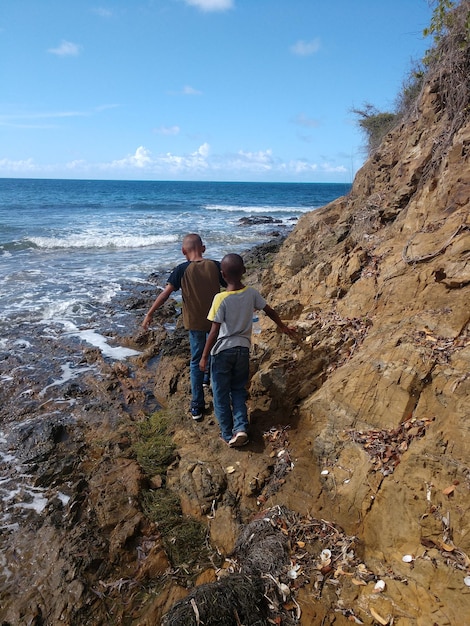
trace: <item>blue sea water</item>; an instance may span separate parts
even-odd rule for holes
[[[26,321],[35,324],[57,321],[89,329],[94,309],[110,302],[126,283],[146,283],[150,273],[167,271],[183,260],[180,249],[182,236],[188,232],[199,232],[207,247],[206,257],[220,258],[227,252],[240,252],[268,239],[271,231],[292,226],[301,214],[324,205],[349,191],[350,184],[160,182],[0,179],[0,342],[5,341],[13,324]],[[280,220],[281,224],[248,226],[240,224],[240,218],[249,216],[268,216]]]

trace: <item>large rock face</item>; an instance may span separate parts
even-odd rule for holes
[[[302,624],[339,623],[385,623],[427,625],[463,624],[470,613],[470,592],[463,579],[469,574],[470,404],[470,124],[464,123],[437,156],[436,143],[448,133],[449,122],[434,84],[427,84],[414,114],[392,133],[357,175],[350,195],[302,217],[277,254],[271,268],[247,282],[257,282],[284,319],[300,331],[297,344],[276,333],[266,317],[262,334],[255,339],[250,404],[254,443],[223,482],[224,468],[232,467],[237,454],[213,443],[214,425],[204,425],[196,433],[179,434],[181,457],[187,459],[171,473],[171,485],[181,493],[187,513],[207,512],[210,502],[217,503],[210,522],[211,538],[227,554],[240,527],[259,507],[284,505],[299,513],[333,521],[359,540],[361,556],[369,568],[386,581],[386,592],[374,595],[371,585],[357,583],[337,590],[338,598],[315,593],[313,586],[301,590]],[[284,474],[267,442],[288,432],[282,447],[293,463]],[[195,458],[217,484],[203,497]],[[228,508],[226,494],[233,495]]]
[[[320,510],[363,541],[365,559],[408,580],[390,594],[388,612],[404,619],[394,623],[459,624],[470,609],[470,594],[463,581],[469,565],[470,411],[470,124],[461,127],[437,167],[431,168],[436,139],[444,133],[449,120],[439,109],[432,87],[427,88],[415,117],[389,135],[378,152],[357,175],[350,195],[302,218],[281,249],[263,283],[281,313],[302,331],[303,343],[290,354],[275,350],[271,358],[263,361],[253,383],[253,392],[269,391],[276,409],[288,413],[294,403],[297,409],[291,444],[302,471],[293,470],[277,498],[307,510]],[[404,554],[414,555],[413,568],[401,561]]]

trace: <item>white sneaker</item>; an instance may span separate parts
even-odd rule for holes
[[[246,445],[249,441],[247,433],[243,431],[239,431],[230,439],[229,444],[230,447],[240,447]]]

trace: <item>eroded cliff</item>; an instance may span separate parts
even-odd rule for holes
[[[386,138],[356,177],[350,195],[303,217],[261,278],[262,289],[283,317],[300,330],[297,346],[275,333],[269,320],[256,342],[250,405],[255,445],[288,430],[288,450],[293,467],[277,481],[276,490],[269,489],[277,464],[266,462],[266,448],[244,452],[240,466],[225,488],[235,495],[237,514],[225,506],[219,492],[211,494],[217,504],[210,523],[212,539],[225,551],[231,549],[239,520],[244,521],[254,508],[282,504],[295,511],[333,521],[359,540],[365,564],[386,581],[386,591],[377,595],[372,585],[354,580],[333,600],[326,593],[319,599],[308,584],[299,591],[303,625],[360,619],[362,623],[427,624],[464,624],[470,613],[469,567],[470,411],[470,127],[468,119],[468,74],[460,76],[467,94],[464,110],[452,109],[449,91],[463,86],[449,86],[447,61],[431,72],[414,109]],[[194,470],[186,465],[200,447],[199,435],[193,451],[185,434],[183,460],[172,483],[185,495],[188,512],[200,511],[200,500],[189,498],[182,479]],[[218,449],[217,462],[211,453],[196,456],[202,463],[232,466],[234,460]],[[342,610],[347,606],[356,612],[352,615]],[[468,48],[462,59],[468,64]]]

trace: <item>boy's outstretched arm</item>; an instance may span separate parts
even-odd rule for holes
[[[263,310],[269,318],[273,320],[281,331],[286,334],[294,338],[297,336],[297,331],[293,328],[288,327],[280,318],[277,312],[273,308],[268,305],[266,305]]]
[[[211,329],[207,338],[201,359],[199,363],[199,369],[205,372],[211,350],[217,340],[221,324],[216,322],[212,322]]]
[[[157,297],[146,315],[142,323],[142,327],[147,330],[152,320],[154,312],[167,301],[169,297],[175,290],[175,288],[169,282],[161,293]]]

